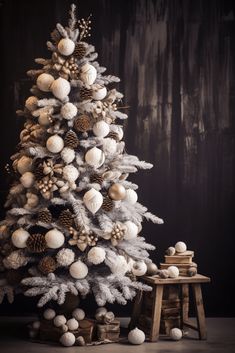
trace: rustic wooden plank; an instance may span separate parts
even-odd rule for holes
[[[160,324],[161,314],[162,299],[163,293],[163,285],[159,284],[160,285],[155,286],[154,290],[155,294],[155,296],[153,304],[152,323],[152,325],[150,333],[150,341],[157,341],[159,337]]]
[[[143,277],[146,282],[154,284],[172,284],[191,283],[206,283],[210,282],[210,278],[199,274],[196,275],[192,277],[184,277],[180,276],[176,278],[169,278],[163,279],[158,276],[159,275],[153,276],[145,276]]]
[[[181,287],[181,325],[182,329],[185,321],[186,322],[188,320],[189,308],[189,285],[187,284],[182,284]]]
[[[202,340],[207,338],[206,323],[205,319],[205,315],[203,303],[201,288],[201,285],[198,283],[193,283],[192,286],[195,303],[196,309],[197,324],[198,326],[199,338]]]

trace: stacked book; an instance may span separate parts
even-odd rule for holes
[[[168,269],[169,266],[174,266],[178,267],[180,276],[188,276],[190,272],[190,270],[195,269],[197,272],[197,265],[194,261],[193,263],[194,252],[189,250],[187,250],[187,251],[179,253],[176,252],[174,255],[165,255],[165,261],[164,263],[160,263],[160,269],[164,270]]]

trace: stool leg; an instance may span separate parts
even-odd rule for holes
[[[189,285],[187,284],[182,284],[181,287],[181,328],[183,328],[184,324],[184,322],[188,321],[189,305]]]
[[[133,309],[131,320],[129,324],[128,328],[131,329],[135,328],[137,325],[138,319],[141,312],[143,296],[143,292],[140,290],[139,289],[135,298]]]
[[[159,337],[160,324],[161,314],[162,301],[163,291],[163,285],[158,284],[158,285],[155,286],[154,293],[153,309],[152,316],[152,325],[150,333],[150,342],[157,341]]]
[[[192,286],[195,304],[197,317],[197,322],[199,335],[199,339],[203,340],[207,338],[206,326],[205,315],[204,309],[202,296],[201,285],[198,283],[193,283]]]

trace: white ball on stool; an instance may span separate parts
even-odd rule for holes
[[[54,320],[53,322],[56,327],[59,327],[67,323],[65,322],[67,321],[64,315],[57,315],[54,319]]]
[[[177,278],[179,275],[179,271],[178,267],[174,266],[169,266],[167,270],[170,278]]]
[[[51,90],[54,96],[59,99],[62,100],[63,100],[67,97],[70,92],[71,86],[70,88],[70,83],[66,80],[60,77],[53,82],[51,86]]]
[[[77,108],[73,103],[69,102],[68,102],[62,106],[61,110],[61,114],[64,119],[69,120],[73,119],[77,114]]]
[[[53,135],[47,139],[46,146],[49,151],[53,153],[57,153],[61,152],[64,146],[64,142],[62,138],[58,135]]]
[[[55,318],[56,314],[56,312],[52,309],[49,308],[47,309],[43,312],[43,317],[47,320],[51,320]]]
[[[80,309],[81,308],[77,308],[73,310],[72,315],[77,321],[80,321],[84,319],[85,318],[85,314],[84,310]]]
[[[133,264],[132,271],[133,275],[138,276],[143,276],[147,271],[147,264],[146,266],[145,262],[141,261],[138,261]]]
[[[71,55],[74,51],[75,47],[75,43],[70,39],[68,38],[64,38],[60,40],[58,44],[58,50],[62,55],[67,56]]]
[[[181,339],[182,337],[182,331],[178,328],[172,328],[170,331],[170,338],[173,340],[177,341]]]
[[[65,332],[60,338],[60,343],[64,346],[69,347],[74,345],[76,339],[74,334],[70,332]]]
[[[128,335],[128,340],[131,344],[135,345],[139,345],[143,343],[144,343],[145,339],[145,333],[141,330],[137,328],[136,328],[132,330],[131,330]]]
[[[52,83],[55,81],[53,76],[49,74],[45,73],[39,75],[36,82],[37,86],[41,91],[48,92],[50,91]]]
[[[187,249],[187,247],[185,243],[181,241],[180,241],[175,244],[175,248],[176,252],[181,253],[186,251]]]

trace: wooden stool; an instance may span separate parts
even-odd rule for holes
[[[144,276],[143,279],[145,283],[151,285],[153,288],[153,293],[152,316],[150,333],[149,337],[151,341],[157,341],[159,337],[162,303],[164,286],[169,285],[180,285],[181,289],[181,329],[185,326],[198,331],[199,339],[203,340],[207,338],[205,316],[202,296],[201,287],[201,283],[206,283],[210,282],[210,278],[198,274],[192,277],[182,277],[162,279],[158,275],[152,276]],[[131,321],[129,327],[131,329],[137,326],[138,320],[141,313],[143,301],[143,291],[138,291],[135,301]],[[188,319],[188,308],[189,286],[192,288],[196,312],[197,322],[197,326]]]

